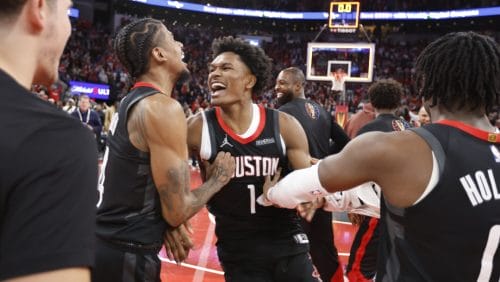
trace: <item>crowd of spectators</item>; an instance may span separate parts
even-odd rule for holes
[[[111,101],[93,101],[95,109],[103,119],[107,109],[126,95],[132,83],[129,76],[113,54],[113,33],[98,25],[93,25],[83,20],[73,24],[73,32],[61,60],[60,71],[60,82],[47,89],[34,86],[33,90],[42,98],[67,111],[71,112],[78,104],[78,96],[71,96],[68,86],[69,81],[73,80],[110,85]],[[184,107],[187,116],[209,106],[210,95],[207,85],[208,70],[207,65],[210,59],[209,46],[214,38],[224,35],[232,35],[245,34],[244,30],[230,33],[226,31],[201,27],[195,28],[166,23],[167,27],[173,32],[176,38],[184,44],[185,59],[192,73],[191,80],[176,87],[172,96],[179,100]],[[391,77],[403,84],[405,92],[402,102],[403,107],[401,113],[406,119],[411,119],[411,112],[417,113],[421,104],[412,85],[413,63],[416,57],[433,36],[418,37],[385,34],[383,37],[376,39],[376,50],[374,74],[374,80]],[[315,34],[282,34],[272,36],[272,42],[261,42],[265,51],[273,60],[273,76],[271,83],[281,69],[291,66],[297,66],[305,70],[307,42],[310,42]],[[308,81],[305,88],[306,97],[314,100],[322,105],[335,117],[337,99],[330,94],[331,81]],[[347,101],[350,112],[355,112],[363,99],[369,85],[365,83],[347,83]],[[275,107],[273,82],[254,100],[269,107]],[[107,130],[106,122],[102,119],[103,130]],[[329,34],[322,39],[329,40]]]

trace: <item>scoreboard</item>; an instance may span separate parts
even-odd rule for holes
[[[329,21],[329,29],[357,29],[359,24],[360,2],[330,2]]]

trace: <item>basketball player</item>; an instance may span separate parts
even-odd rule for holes
[[[329,156],[330,140],[334,142],[335,151],[340,151],[350,140],[341,127],[333,121],[331,116],[318,104],[305,98],[304,89],[305,80],[303,72],[299,69],[295,67],[291,67],[285,69],[280,72],[276,80],[275,89],[277,93],[278,104],[280,105],[279,110],[287,113],[295,117],[299,122],[307,134],[310,155],[314,158],[319,159]],[[343,282],[343,271],[339,263],[337,250],[333,243],[332,213],[317,208],[311,222],[302,219],[302,225],[309,238],[311,247],[310,251],[314,265],[317,267],[323,281],[336,281]]]
[[[242,40],[231,37],[224,37],[214,41],[212,45],[213,59],[209,66],[208,85],[211,91],[211,99],[212,109],[195,115],[189,121],[188,146],[204,160],[213,161],[218,152],[228,152],[236,158],[236,166],[233,177],[226,187],[216,194],[208,203],[208,209],[215,216],[216,222],[215,232],[218,238],[217,247],[219,259],[224,270],[226,281],[250,282],[277,281],[319,281],[319,274],[315,270],[308,252],[309,246],[307,237],[300,225],[300,221],[295,210],[280,209],[272,206],[266,207],[256,204],[256,199],[262,192],[264,176],[274,174],[279,166],[297,168],[304,168],[310,166],[310,160],[305,133],[298,122],[291,116],[271,109],[267,109],[252,102],[252,95],[260,94],[270,77],[271,62],[261,49]]]
[[[350,281],[371,281],[375,277],[377,265],[378,246],[380,235],[380,227],[378,217],[363,216],[359,216],[359,227],[352,244],[348,264],[346,268],[346,275]],[[368,90],[368,95],[371,103],[374,108],[376,116],[375,120],[371,121],[359,130],[358,136],[365,133],[375,131],[388,132],[405,130],[411,126],[402,119],[398,118],[395,114],[400,105],[401,99],[404,91],[400,83],[392,79],[383,79],[372,84]],[[375,194],[379,195],[380,188],[371,186],[377,184],[368,183],[364,189],[375,190]]]
[[[92,133],[77,120],[30,93],[32,83],[49,87],[58,79],[58,67],[60,58],[71,31],[71,26],[67,13],[72,1],[66,0],[11,0],[0,2],[0,127],[1,131],[0,146],[0,244],[0,280],[41,282],[45,281],[64,282],[69,281],[82,282],[90,280],[90,272],[94,259],[95,207],[95,188],[97,184],[97,151]]]
[[[459,32],[445,35],[428,45],[416,60],[416,86],[423,98],[433,123],[420,128],[391,133],[372,132],[364,134],[352,140],[341,153],[328,157],[313,167],[292,172],[278,183],[276,179],[266,184],[264,192],[269,200],[283,207],[292,208],[304,201],[309,201],[321,195],[351,187],[369,181],[374,181],[382,187],[384,197],[381,208],[381,235],[379,262],[377,281],[498,281],[500,277],[499,244],[500,226],[500,194],[498,188],[500,177],[500,133],[489,123],[486,114],[491,106],[500,103],[500,48],[492,38],[471,32]]]
[[[93,272],[93,281],[160,281],[160,263],[157,254],[161,247],[167,227],[178,227],[203,207],[211,196],[220,190],[228,181],[234,169],[234,161],[228,153],[218,153],[213,166],[209,168],[211,177],[200,187],[191,192],[190,185],[187,143],[187,125],[182,107],[177,101],[169,96],[176,82],[190,74],[183,60],[182,44],[175,40],[172,34],[160,21],[147,18],[132,22],[120,30],[115,39],[115,50],[119,59],[137,82],[128,95],[123,99],[110,127],[109,143],[104,156],[102,172],[99,181],[99,196],[97,216],[97,243],[96,266]],[[169,244],[167,250],[179,251],[175,245]]]

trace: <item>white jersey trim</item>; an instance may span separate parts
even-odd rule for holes
[[[283,138],[281,134],[279,135],[280,139],[281,145],[283,152],[282,151],[283,155],[283,156],[287,156],[286,151],[286,145]]]
[[[204,111],[201,111],[202,121],[203,119],[202,130],[201,142],[200,151],[200,156],[202,160],[209,160],[212,154],[211,149],[212,149],[209,131],[207,123],[207,119]],[[260,115],[260,111],[259,107],[255,104],[253,104],[253,116],[251,124],[248,131],[241,135],[237,135],[243,138],[247,138],[255,133],[258,128],[260,121],[261,116]],[[286,156],[286,145],[284,139],[280,133],[280,140],[282,147],[283,152],[283,156]]]
[[[423,200],[436,186],[439,181],[439,166],[435,155],[433,151],[432,154],[432,158],[433,160],[431,178],[430,176],[429,182],[426,188],[422,194],[415,202],[413,206],[417,204]]]
[[[245,133],[241,134],[236,134],[240,137],[245,139],[253,135],[257,130],[261,119],[259,107],[255,104],[252,104],[252,118],[251,123],[249,127]]]
[[[203,119],[202,132],[201,141],[200,152],[200,156],[202,160],[209,160],[211,156],[212,152],[211,151],[211,144],[209,131],[207,123],[207,119],[204,111],[201,111],[202,119]]]

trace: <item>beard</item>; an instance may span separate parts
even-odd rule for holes
[[[293,93],[290,91],[286,91],[282,92],[283,95],[281,97],[277,98],[277,102],[276,106],[279,107],[289,102],[293,99]]]

